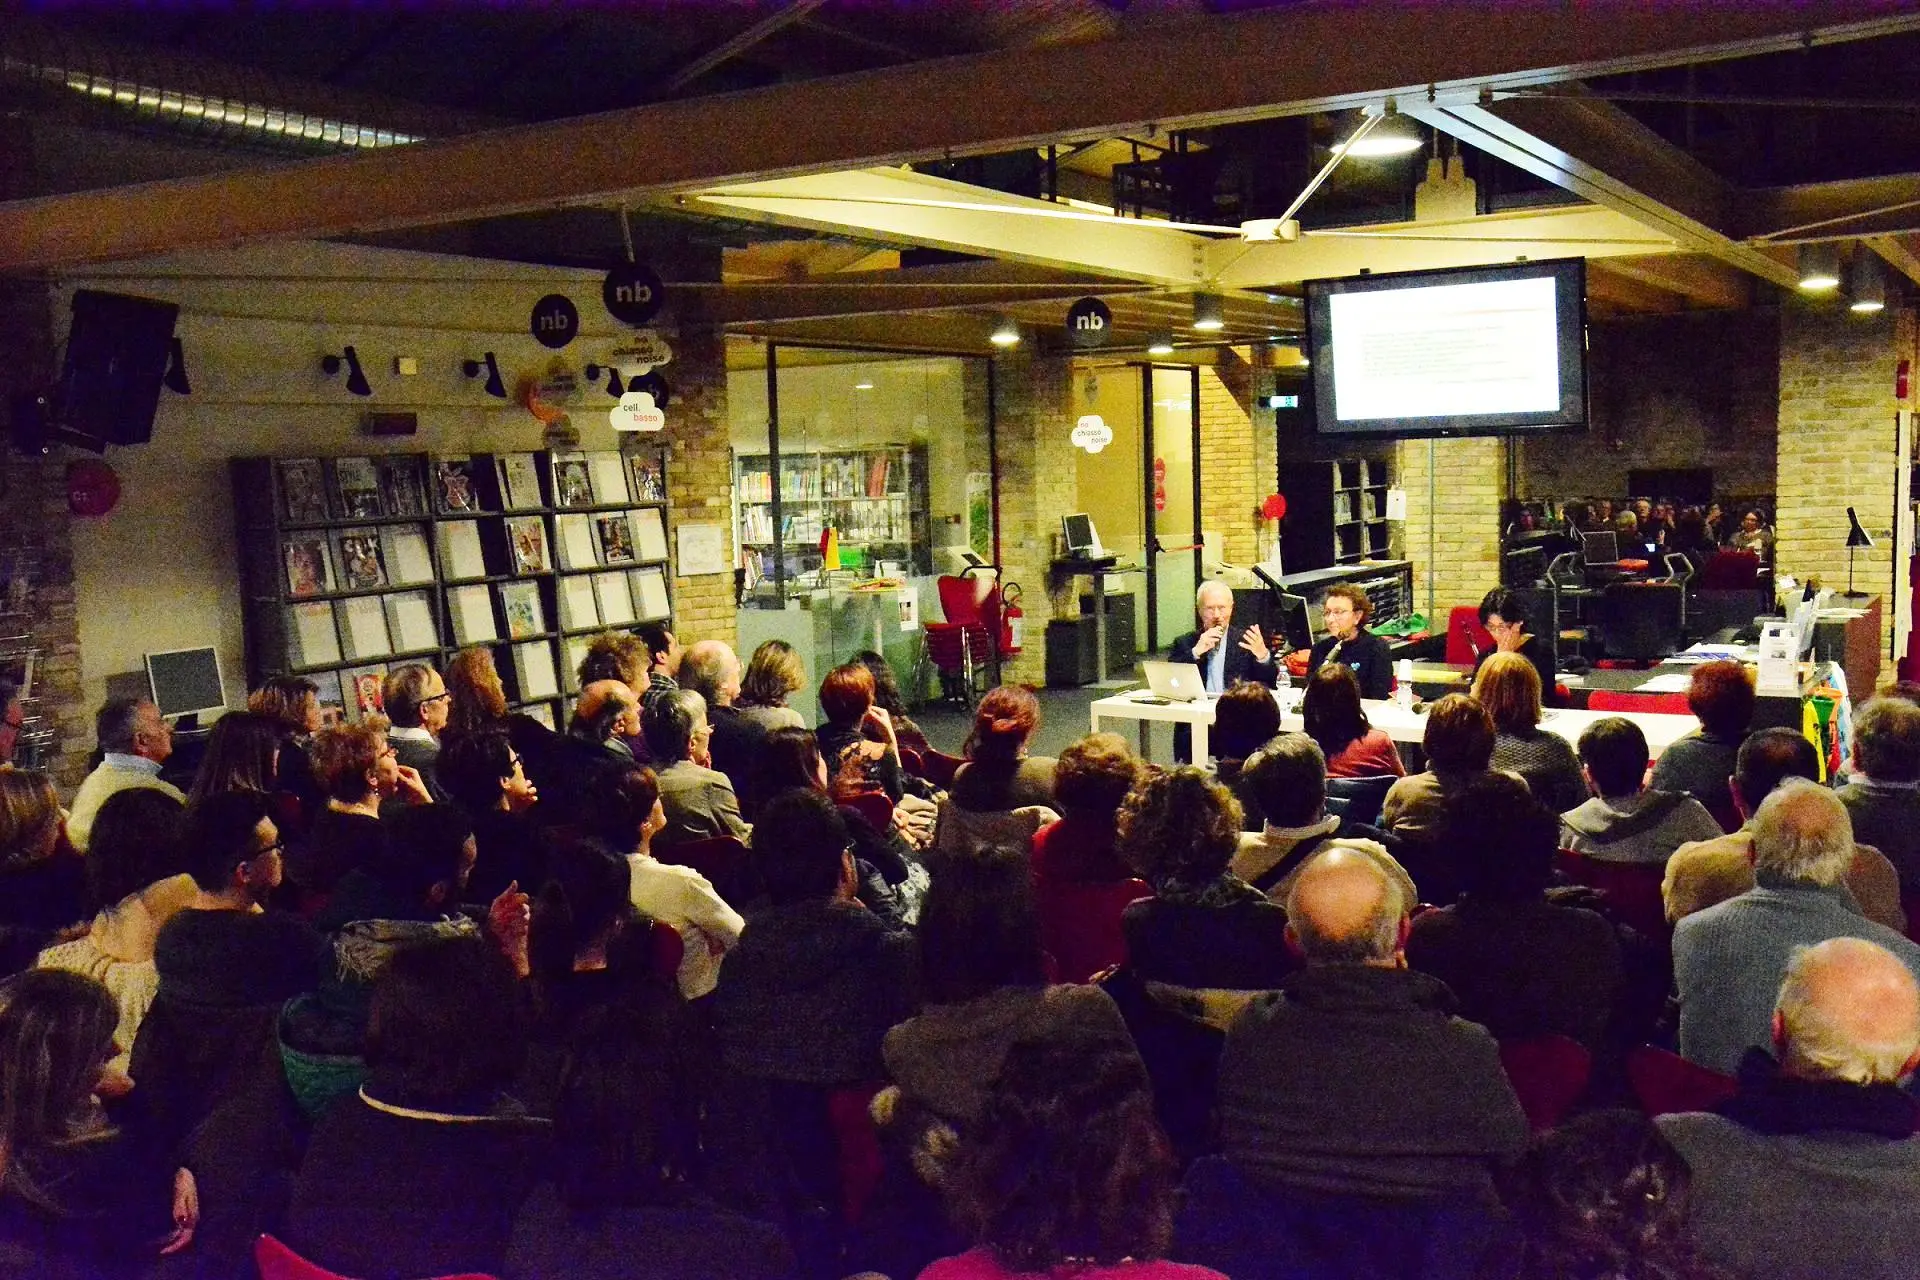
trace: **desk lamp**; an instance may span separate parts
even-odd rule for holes
[[[1849,553],[1849,581],[1847,594],[1850,598],[1858,595],[1854,588],[1854,561],[1859,549],[1870,548],[1874,545],[1871,538],[1861,525],[1853,507],[1847,507],[1847,513],[1850,526],[1845,545]]]

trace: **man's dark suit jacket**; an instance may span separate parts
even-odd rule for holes
[[[757,815],[759,798],[754,788],[755,763],[767,740],[769,731],[762,722],[743,714],[732,705],[709,705],[708,714],[713,733],[709,745],[713,768],[726,775],[732,784],[743,814],[750,820]]]
[[[1277,678],[1276,658],[1270,649],[1268,662],[1260,663],[1238,645],[1249,627],[1230,624],[1221,644],[1226,647],[1223,675],[1223,690],[1242,680],[1273,687]],[[1200,667],[1203,685],[1207,674],[1207,665],[1212,659],[1211,652],[1196,658],[1193,651],[1201,632],[1196,631],[1182,635],[1173,642],[1166,660],[1176,663],[1193,663]],[[1174,753],[1176,761],[1187,762],[1191,757],[1191,732],[1185,724],[1175,726]]]

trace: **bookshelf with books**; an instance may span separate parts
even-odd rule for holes
[[[240,458],[232,460],[249,684],[275,673],[301,674],[321,684],[323,703],[340,705],[350,720],[378,707],[378,684],[392,665],[423,660],[442,665],[455,650],[475,643],[490,646],[511,703],[547,721],[561,722],[583,638],[607,627],[629,627],[671,615],[663,449],[652,445],[637,451],[535,452],[450,455],[399,454],[337,458]]]
[[[773,579],[776,557],[784,556],[789,579],[821,568],[821,541],[826,528],[836,529],[842,567],[873,575],[881,561],[898,562],[910,576],[931,573],[931,537],[926,446],[881,443],[835,451],[783,452],[780,462],[780,529],[776,537],[770,454],[736,454],[734,496],[737,535],[749,585]]]

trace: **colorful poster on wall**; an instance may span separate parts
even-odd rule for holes
[[[992,561],[992,485],[990,472],[969,472],[966,487],[968,522],[968,546],[975,554],[988,561]]]

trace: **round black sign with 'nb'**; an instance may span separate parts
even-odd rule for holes
[[[1103,346],[1110,336],[1112,321],[1110,309],[1099,298],[1085,297],[1072,304],[1066,316],[1066,330],[1069,341],[1074,347],[1087,348]]]
[[[563,294],[550,294],[543,297],[534,305],[530,320],[530,329],[533,337],[547,348],[560,349],[569,344],[579,333],[579,319],[577,307]]]
[[[617,262],[609,269],[603,282],[603,302],[609,314],[624,325],[639,326],[648,323],[660,310],[664,301],[664,284],[659,275],[645,264],[634,262]]]

